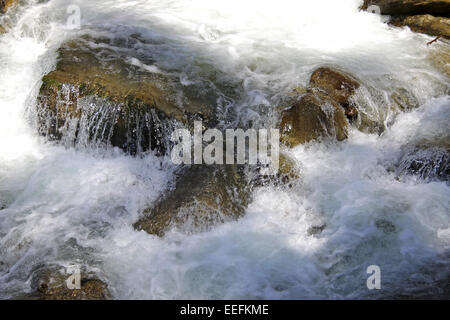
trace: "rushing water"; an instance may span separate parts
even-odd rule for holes
[[[46,2],[30,1],[3,17],[10,29],[0,39],[0,298],[11,298],[29,292],[33,270],[44,263],[81,264],[92,270],[106,282],[115,298],[171,299],[176,298],[276,298],[364,298],[433,295],[439,296],[450,275],[450,188],[445,182],[425,181],[413,176],[400,176],[392,169],[406,147],[427,141],[440,141],[448,145],[450,128],[449,80],[435,69],[428,58],[427,37],[402,29],[389,29],[382,17],[358,11],[359,0],[236,1],[202,0],[72,0],[51,0]],[[353,128],[347,141],[339,143],[313,143],[290,151],[301,169],[302,180],[293,188],[268,186],[257,189],[244,218],[199,234],[187,235],[174,229],[161,239],[132,228],[141,211],[156,200],[172,177],[174,167],[168,159],[149,154],[143,157],[130,157],[115,149],[73,148],[49,142],[37,134],[34,111],[42,76],[52,70],[56,62],[56,50],[65,41],[85,33],[126,39],[137,34],[140,41],[125,46],[133,58],[138,52],[141,59],[131,58],[127,61],[152,70],[156,68],[179,75],[184,84],[201,79],[204,65],[210,65],[221,73],[224,82],[240,83],[242,88],[238,96],[229,98],[226,105],[243,121],[258,121],[267,126],[273,126],[275,105],[295,87],[306,86],[311,71],[321,65],[336,65],[350,72],[362,81],[366,89],[358,91],[358,99],[366,100],[368,117],[383,120],[388,128],[382,136],[363,133]],[[408,89],[422,107],[395,117],[388,107],[391,90],[397,87]],[[366,267],[377,264],[382,270],[382,291],[372,292],[366,288]],[[80,6],[82,16],[81,30],[66,29],[67,7],[70,3]],[[312,236],[308,229],[324,225],[323,233]]]

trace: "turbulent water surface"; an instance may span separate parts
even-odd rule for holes
[[[114,298],[175,299],[236,299],[367,298],[404,296],[441,295],[450,275],[450,188],[445,182],[420,180],[417,176],[398,175],[394,168],[403,149],[425,141],[449,141],[450,117],[449,81],[430,62],[426,36],[387,26],[382,17],[358,11],[359,0],[236,1],[202,0],[53,0],[28,2],[2,17],[11,28],[0,37],[0,298],[13,298],[31,291],[32,270],[45,263],[81,264],[92,270],[107,283]],[[353,128],[347,141],[316,143],[298,147],[290,151],[301,169],[301,181],[293,188],[267,186],[256,189],[245,216],[238,221],[224,224],[206,232],[188,235],[174,229],[161,238],[135,231],[132,226],[142,211],[156,200],[172,177],[174,168],[169,159],[150,154],[140,157],[132,157],[112,148],[74,147],[49,142],[37,134],[35,108],[42,76],[55,68],[58,47],[64,42],[84,34],[135,40],[124,45],[130,56],[126,61],[151,70],[162,70],[178,76],[184,84],[199,80],[214,69],[221,75],[215,78],[217,87],[239,84],[239,93],[226,99],[225,107],[243,122],[256,121],[270,128],[276,121],[275,106],[296,87],[307,85],[311,71],[322,65],[334,65],[349,71],[368,88],[377,88],[370,95],[367,89],[358,91],[357,98],[366,101],[366,116],[384,121],[388,129],[381,135],[363,133]],[[395,117],[387,101],[394,88],[406,88],[422,106]],[[373,292],[366,288],[366,268],[376,264],[382,269],[382,290]],[[67,7],[71,4],[80,6],[82,15],[81,30],[67,29]],[[321,234],[311,235],[310,228],[325,226]]]

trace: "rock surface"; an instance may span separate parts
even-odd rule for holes
[[[411,16],[399,18],[395,18],[390,21],[390,25],[391,24],[398,27],[408,26],[411,30],[415,32],[428,34],[434,36],[438,36],[448,38],[450,38],[450,19],[441,17],[435,17],[431,15],[415,15]]]
[[[316,70],[312,75],[310,81],[310,86],[313,90],[316,89],[323,91],[333,100],[341,105],[345,110],[345,112],[349,120],[355,120],[358,115],[358,109],[350,101],[351,97],[360,86],[359,82],[355,80],[352,76],[344,72],[331,68],[323,67]]]
[[[212,120],[213,116],[211,106],[196,100],[187,98],[178,79],[159,72],[150,72],[126,61],[134,58],[122,55],[99,40],[79,39],[65,44],[59,51],[59,59],[55,70],[44,76],[38,101],[39,125],[41,133],[53,139],[61,139],[64,134],[75,140],[80,139],[101,141],[123,149],[128,152],[133,153],[150,149],[164,152],[165,146],[163,139],[168,139],[169,120],[187,124],[195,119]]]
[[[305,89],[301,88],[294,90],[293,95],[298,98],[290,97],[288,104],[288,108],[279,108],[280,110],[285,109],[281,114],[281,142],[290,147],[309,142],[324,137],[335,137],[339,142],[347,138],[349,122],[353,122],[358,119],[359,113],[357,106],[353,103],[351,98],[360,87],[360,83],[350,75],[340,70],[328,67],[322,67],[317,69],[312,73],[309,84],[309,88]]]
[[[444,45],[436,44],[438,45],[433,45],[433,49],[429,51],[429,58],[433,66],[442,73],[449,77],[450,79],[450,51],[447,46],[448,45]]]
[[[400,16],[425,14],[429,14],[437,16],[450,17],[450,0],[366,0],[361,8],[365,10],[371,5],[375,5],[381,8],[381,14]]]
[[[0,0],[0,14],[5,14],[8,9],[8,8],[17,3],[17,0]]]
[[[340,141],[347,138],[348,124],[344,111],[337,103],[326,96],[309,93],[304,96],[290,108],[282,112],[281,117],[281,142],[290,147],[294,147],[317,139],[321,137],[334,137]]]
[[[157,236],[163,236],[169,228],[174,227],[188,233],[196,232],[207,230],[214,225],[239,218],[243,214],[248,203],[250,194],[245,175],[237,165],[193,165],[182,172],[177,178],[173,189],[167,192],[165,196],[159,200],[155,206],[144,212],[144,217],[135,224],[135,228]]]
[[[348,104],[350,98],[361,85],[349,75],[345,73],[331,68],[323,67],[314,71],[310,79],[310,88],[316,88],[322,90],[332,98],[332,99],[341,104]]]
[[[294,180],[296,180],[300,178],[300,171],[294,159],[283,153],[280,153],[279,162],[279,171],[277,175],[277,179],[282,182],[282,183],[287,184]]]
[[[37,291],[37,298],[41,300],[105,300],[111,298],[106,284],[92,275],[84,272],[81,273],[81,289],[71,289],[67,288],[66,280],[71,275],[64,274],[60,271],[65,269],[57,266],[45,266],[37,270],[36,270],[31,281],[32,288]]]

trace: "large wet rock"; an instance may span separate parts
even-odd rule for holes
[[[18,0],[0,0],[0,14],[4,14],[10,7],[16,4],[17,4]]]
[[[111,298],[107,285],[91,273],[85,271],[81,272],[81,289],[69,289],[66,282],[70,275],[65,273],[65,268],[60,266],[52,265],[50,266],[43,266],[35,270],[31,280],[31,286],[35,293],[32,297],[42,300],[105,300]]]
[[[236,219],[243,215],[249,201],[250,191],[243,168],[233,165],[194,165],[183,170],[177,177],[173,187],[159,200],[155,206],[145,211],[144,216],[134,225],[137,230],[143,230],[150,234],[162,236],[173,226],[186,233],[204,231],[218,224]]]
[[[332,137],[340,141],[347,139],[349,122],[357,121],[359,113],[358,108],[353,102],[351,98],[360,87],[360,84],[355,78],[343,71],[328,67],[322,67],[315,70],[311,76],[308,89],[296,89],[293,94],[296,98],[291,97],[288,103],[288,107],[281,113],[281,142],[290,147],[309,142],[324,137]]]
[[[85,38],[67,43],[60,48],[58,62],[55,70],[44,76],[38,103],[38,114],[40,132],[52,139],[65,139],[72,143],[82,142],[87,143],[94,141],[110,144],[131,153],[135,153],[150,149],[165,152],[171,131],[178,124],[189,125],[195,120],[203,120],[207,126],[214,123],[214,108],[207,99],[203,100],[185,89],[180,83],[179,78],[161,72],[154,66],[143,65],[134,57],[130,56],[111,46],[108,40],[96,40]]]
[[[367,9],[371,5],[375,5],[379,7],[382,14],[400,16],[427,14],[438,16],[450,17],[450,0],[365,0],[362,9]]]
[[[347,138],[348,130],[348,122],[343,108],[335,101],[324,95],[307,93],[290,108],[282,112],[281,117],[281,142],[290,147],[294,147],[323,137],[333,137],[340,141]]]
[[[398,18],[394,18],[389,23],[395,26],[400,27],[408,26],[412,31],[422,33],[428,34],[434,36],[438,36],[448,38],[450,38],[450,19],[442,17],[435,17],[431,15],[416,15],[412,16]]]

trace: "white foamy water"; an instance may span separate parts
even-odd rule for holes
[[[30,291],[32,270],[45,263],[81,264],[96,272],[108,285],[114,298],[164,299],[185,298],[213,299],[372,298],[405,295],[440,294],[441,283],[450,276],[450,188],[445,182],[424,183],[413,176],[399,176],[392,169],[405,147],[435,140],[448,145],[450,128],[449,80],[434,68],[427,56],[435,48],[426,46],[429,37],[405,30],[389,28],[381,17],[358,11],[359,0],[270,1],[162,0],[68,1],[53,0],[40,4],[33,0],[3,17],[11,28],[0,38],[0,298],[11,298]],[[352,130],[347,141],[340,143],[315,143],[289,150],[301,169],[303,178],[292,188],[267,186],[256,190],[245,217],[199,234],[187,235],[172,229],[163,239],[135,231],[132,226],[143,209],[149,207],[164,190],[174,168],[167,159],[149,155],[136,159],[117,150],[98,150],[94,148],[67,148],[47,141],[36,133],[33,112],[42,77],[55,66],[58,46],[65,41],[86,33],[118,39],[135,39],[121,47],[129,56],[127,62],[147,70],[176,74],[184,84],[195,83],[217,72],[213,85],[222,83],[239,84],[238,95],[226,96],[226,105],[243,121],[256,120],[266,126],[274,125],[276,104],[295,87],[306,86],[311,72],[321,65],[336,65],[352,73],[368,89],[360,91],[358,98],[367,102],[366,114],[372,118],[381,118],[390,128],[381,136]],[[422,107],[397,116],[388,109],[390,93],[399,87],[409,90]],[[382,271],[382,291],[368,292],[366,267],[379,264]],[[79,5],[82,15],[82,30],[68,30],[66,26],[68,4]],[[326,226],[320,234],[311,235],[310,228]]]

